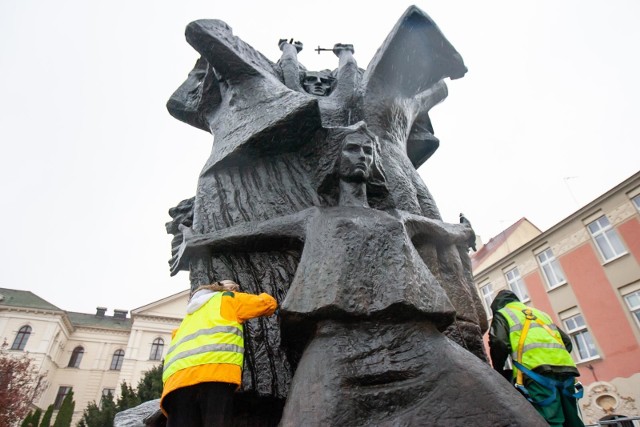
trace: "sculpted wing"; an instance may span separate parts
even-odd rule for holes
[[[321,126],[317,100],[304,94],[291,90],[284,85],[280,68],[239,38],[233,35],[232,29],[221,20],[198,20],[189,24],[186,29],[186,40],[202,55],[187,79],[170,98],[167,107],[173,116],[191,125],[212,133],[215,138],[214,149],[204,169],[203,174],[214,168],[219,162],[236,165],[244,160],[248,153],[253,157],[267,154],[271,155],[294,150],[306,143]]]
[[[443,84],[442,80],[448,77],[454,79],[463,77],[467,71],[461,56],[446,38],[432,19],[424,12],[415,6],[411,6],[405,12],[377,51],[364,74],[362,82],[364,110],[368,122],[380,105],[396,102],[400,98],[410,100],[439,84]],[[428,114],[428,110],[447,96],[446,87],[445,90],[432,90],[434,98],[425,107],[417,109],[407,124],[410,134],[406,137],[407,151],[412,163],[417,169],[438,148],[438,140],[433,135],[433,129]]]
[[[399,20],[374,56],[363,76],[363,85],[366,93],[383,91],[392,94],[399,93],[406,97],[411,97],[429,88],[442,79],[448,77],[454,79],[463,77],[467,71],[461,56],[445,37],[430,17],[416,6],[410,6]]]

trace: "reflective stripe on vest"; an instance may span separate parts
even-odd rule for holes
[[[564,366],[576,366],[566,349],[557,328],[546,313],[518,302],[511,302],[499,311],[505,318],[509,326],[509,336],[512,352],[512,359],[517,361],[521,334],[527,317],[523,311],[529,309],[532,313],[544,326],[534,321],[530,321],[527,333],[521,351],[522,357],[521,364],[531,370],[541,365]],[[513,371],[514,377],[519,373],[515,367]]]
[[[243,367],[243,360],[244,348],[242,324],[224,319],[220,314],[220,310],[223,293],[218,291],[201,307],[193,313],[187,315],[182,322],[172,341],[164,361],[163,378],[163,384],[173,374],[180,370],[205,364],[234,364]]]

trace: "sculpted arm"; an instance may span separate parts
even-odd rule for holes
[[[194,234],[191,228],[181,225],[181,230],[183,234],[183,241],[178,250],[171,260],[171,276],[175,275],[178,271],[188,269],[188,261],[194,255],[204,252],[221,252],[227,250],[238,252],[247,252],[268,249],[268,245],[278,241],[295,242],[304,242],[306,220],[311,213],[311,208],[301,212],[260,222],[249,222],[204,234]]]
[[[283,73],[284,81],[285,85],[290,89],[300,92],[304,92],[300,82],[299,69],[299,65],[297,57],[297,53],[301,51],[303,47],[302,43],[298,41],[293,42],[293,38],[289,43],[286,39],[280,39],[278,45],[282,52],[282,55],[280,59],[279,64]]]
[[[445,99],[448,94],[448,90],[444,81],[440,80],[428,89],[421,92],[416,95],[415,99],[417,103],[417,116],[428,112],[433,107]]]
[[[439,220],[411,214],[406,212],[400,212],[403,219],[408,233],[411,239],[421,240],[460,245],[466,245],[473,234],[473,229],[469,226],[465,224],[450,224]]]
[[[354,51],[353,45],[349,44],[343,44],[339,43],[334,45],[332,51],[339,59],[339,61],[336,86],[333,93],[340,97],[348,96],[352,95],[355,90],[358,80],[359,74],[356,60],[353,55]]]

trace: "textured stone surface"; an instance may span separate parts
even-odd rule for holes
[[[143,403],[135,408],[129,409],[116,414],[114,421],[114,427],[145,427],[143,420],[147,417],[156,412],[159,408],[160,399],[157,399]]]

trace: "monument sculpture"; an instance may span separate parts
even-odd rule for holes
[[[467,71],[459,54],[425,13],[413,6],[405,12],[364,71],[357,66],[352,45],[338,43],[331,49],[338,58],[338,68],[332,71],[308,72],[296,59],[304,44],[292,39],[277,42],[283,56],[275,64],[233,34],[228,24],[218,20],[199,20],[187,25],[186,39],[201,56],[186,80],[166,104],[173,117],[214,134],[213,150],[199,177],[196,195],[171,209],[167,231],[173,235],[171,273],[188,270],[192,288],[224,278],[233,278],[245,292],[267,292],[280,301],[279,317],[257,319],[246,325],[244,387],[238,394],[238,422],[250,425],[545,425],[534,410],[487,363],[481,339],[488,322],[473,283],[468,251],[474,235],[468,221],[454,224],[444,223],[429,190],[416,171],[438,148],[428,112],[448,95],[443,78],[461,78]]]

